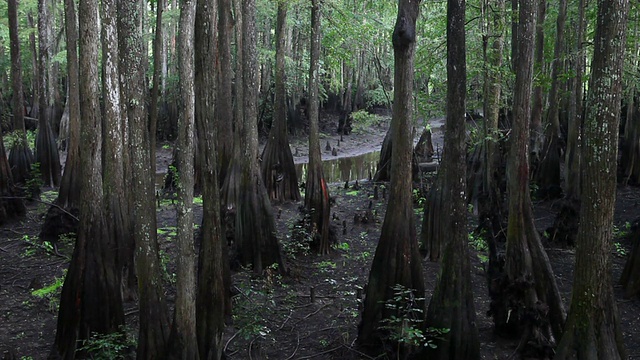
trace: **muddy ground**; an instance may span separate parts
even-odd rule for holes
[[[335,198],[331,220],[336,229],[338,241],[330,256],[317,256],[292,240],[291,235],[299,215],[300,203],[274,204],[276,220],[289,275],[282,276],[270,271],[260,274],[240,270],[233,273],[234,305],[234,320],[225,330],[225,351],[228,359],[365,359],[374,358],[361,352],[355,343],[360,314],[362,290],[368,279],[368,273],[379,237],[387,199],[382,197],[382,185],[361,179],[356,190],[353,181],[346,190],[344,183],[330,184],[330,195]],[[31,203],[26,217],[0,227],[0,352],[11,351],[20,359],[45,359],[55,338],[58,290],[40,297],[34,295],[33,290],[45,288],[63,277],[72,249],[71,241],[61,243],[59,256],[36,238],[47,206],[41,203]],[[517,342],[500,338],[493,334],[492,320],[486,316],[489,302],[481,257],[485,253],[474,249],[471,253],[473,286],[483,359],[505,359],[514,352]],[[158,226],[167,297],[170,302],[174,299],[175,267],[174,263],[175,211],[169,200],[162,202],[158,210]],[[625,341],[631,359],[640,359],[640,299],[628,300],[622,298],[620,289],[615,287]],[[350,156],[379,149],[389,122],[343,137],[338,156]],[[574,249],[549,248],[548,252],[566,305],[569,301],[573,277]],[[632,187],[619,188],[615,223],[622,232],[639,214],[640,190]],[[631,246],[630,241],[621,235],[612,250],[613,278],[618,279]],[[552,223],[557,211],[554,201],[534,203],[537,225],[541,232]],[[428,300],[435,285],[440,264],[423,261]],[[323,127],[323,157],[332,158],[324,149],[325,141],[336,145],[339,138],[332,123],[338,119],[327,118]],[[305,136],[291,138],[292,148],[298,162],[305,162],[307,151]],[[158,170],[165,171],[171,159],[171,144],[166,144],[158,150]],[[126,303],[127,323],[132,335],[137,325],[136,303]],[[370,208],[375,216],[366,223],[354,222],[355,215],[363,213]],[[440,122],[433,127],[436,147],[442,142]],[[416,198],[415,223],[420,233],[421,211]],[[45,191],[43,201],[51,201],[56,194]],[[372,199],[375,185],[379,186],[379,199]],[[195,205],[199,224],[201,213],[200,205]],[[348,225],[343,229],[343,220]]]

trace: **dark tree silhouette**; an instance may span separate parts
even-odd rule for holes
[[[429,359],[455,360],[480,359],[480,346],[471,284],[470,263],[468,244],[466,196],[466,131],[465,120],[466,67],[465,28],[465,0],[447,0],[447,120],[445,124],[445,137],[443,153],[443,168],[440,175],[445,180],[442,185],[443,211],[440,219],[448,233],[440,235],[446,238],[440,276],[428,308],[425,325],[429,327],[449,329],[436,344],[436,348],[426,348]]]
[[[298,201],[300,197],[295,166],[288,139],[285,82],[285,59],[287,3],[280,0],[278,7],[276,30],[276,56],[275,79],[274,122],[262,155],[261,172],[269,196],[272,201]]]
[[[364,310],[359,328],[358,339],[359,343],[364,346],[376,345],[388,335],[382,327],[384,319],[399,315],[385,305],[393,296],[393,288],[397,285],[413,290],[416,298],[423,298],[425,290],[420,256],[416,237],[412,204],[412,190],[411,167],[412,155],[411,124],[413,105],[412,98],[414,71],[413,61],[415,52],[416,32],[415,28],[419,10],[419,1],[411,0],[401,0],[398,4],[398,14],[393,34],[394,60],[395,64],[394,81],[394,101],[392,121],[393,147],[389,202],[382,228],[380,238],[373,261],[364,302]],[[416,311],[424,311],[425,307],[424,300],[417,300],[415,306]]]
[[[330,250],[331,241],[329,225],[330,217],[329,191],[324,178],[322,164],[318,123],[318,114],[319,110],[318,101],[320,43],[321,39],[320,28],[321,17],[320,4],[319,0],[312,0],[311,17],[311,38],[309,84],[309,104],[308,108],[309,118],[309,162],[305,190],[305,208],[311,215],[311,233],[313,237],[312,245],[320,254],[327,254]]]
[[[594,56],[592,62],[592,71],[587,98],[584,126],[582,177],[582,199],[584,204],[581,208],[576,251],[576,260],[571,304],[565,330],[556,352],[555,360],[572,359],[626,359],[616,302],[612,288],[610,252],[612,241],[613,218],[616,195],[616,166],[620,107],[622,95],[622,79],[629,7],[629,0],[599,0],[597,22],[594,43]]]
[[[94,332],[104,334],[118,331],[120,326],[124,324],[124,314],[120,288],[121,274],[116,264],[117,247],[112,236],[108,233],[103,202],[101,120],[99,98],[98,53],[100,42],[98,26],[98,2],[90,0],[82,0],[79,5],[79,21],[80,31],[83,35],[79,42],[80,56],[80,91],[83,95],[80,105],[80,109],[83,120],[81,126],[81,139],[83,146],[80,153],[81,161],[81,183],[80,222],[74,251],[66,278],[62,289],[55,342],[50,356],[55,358],[74,359],[79,341],[87,339]]]

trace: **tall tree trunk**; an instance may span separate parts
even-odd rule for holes
[[[542,121],[545,104],[543,92],[543,85],[541,81],[536,83],[533,89],[532,102],[530,138],[531,136],[530,149],[530,153],[532,156],[531,162],[534,167],[538,165],[540,161],[544,138],[543,137],[544,130],[543,129]],[[546,69],[544,55],[545,31],[544,33],[547,5],[547,0],[537,0],[537,16],[535,42],[534,65],[534,76],[544,77]]]
[[[162,70],[163,48],[164,39],[163,22],[162,22],[165,5],[165,0],[158,0],[156,4],[157,10],[156,15],[155,36],[153,46],[153,76],[151,94],[151,99],[149,120],[150,144],[151,173],[154,177],[156,173],[156,142],[157,134],[158,112],[158,104],[160,96],[164,97],[164,89],[160,89],[161,80],[164,81]]]
[[[13,114],[13,130],[17,132],[16,141],[12,144],[8,160],[12,173],[13,181],[18,184],[25,184],[30,177],[31,164],[34,162],[33,155],[27,143],[24,119],[23,89],[22,78],[22,70],[20,52],[20,44],[18,34],[17,0],[8,0],[8,7],[9,28],[10,42],[11,64],[11,72],[13,96],[12,100]]]
[[[60,234],[71,233],[77,233],[78,221],[68,214],[77,214],[80,202],[80,194],[78,190],[80,186],[80,161],[79,157],[80,131],[80,107],[77,45],[78,41],[78,30],[77,26],[75,4],[74,0],[65,0],[65,28],[67,40],[67,67],[68,97],[69,135],[67,143],[67,156],[58,194],[55,204],[66,210],[62,211],[56,206],[51,206],[48,210],[38,238],[44,241],[56,242]]]
[[[196,302],[195,247],[193,235],[193,225],[194,221],[193,208],[194,174],[195,105],[194,82],[194,28],[196,5],[196,0],[182,0],[180,10],[180,27],[178,41],[180,106],[179,110],[178,141],[176,145],[178,176],[177,192],[178,198],[176,209],[177,213],[177,242],[178,254],[177,261],[176,300],[174,318],[169,344],[169,351],[168,358],[173,359],[198,359],[199,355],[196,334]],[[207,36],[214,37],[211,32]]]
[[[130,153],[131,169],[131,195],[133,205],[132,212],[135,247],[135,261],[138,278],[139,314],[139,332],[137,354],[138,359],[164,358],[169,332],[168,312],[164,297],[160,272],[160,265],[158,251],[154,188],[154,177],[150,170],[150,137],[145,107],[140,105],[144,103],[144,70],[141,63],[143,55],[142,36],[137,19],[141,16],[141,3],[137,0],[118,0],[118,11],[119,19],[118,26],[121,79],[121,90],[124,98],[123,103],[125,107],[126,121],[129,131],[128,144]]]
[[[556,197],[560,196],[561,189],[560,182],[560,135],[560,85],[560,73],[563,69],[564,45],[564,33],[567,14],[567,0],[560,0],[558,12],[555,49],[554,56],[551,67],[551,87],[549,97],[549,108],[547,114],[543,151],[541,155],[541,162],[537,174],[537,181],[541,194],[547,197]]]
[[[120,288],[121,274],[117,267],[117,246],[107,227],[103,199],[101,121],[99,97],[98,52],[100,41],[98,26],[98,1],[82,0],[79,6],[79,21],[81,37],[79,47],[80,51],[79,84],[83,96],[80,103],[80,111],[83,120],[81,126],[81,139],[83,146],[80,153],[81,163],[81,184],[80,222],[74,252],[62,290],[55,343],[50,356],[71,359],[75,358],[78,342],[87,339],[93,332],[104,334],[115,332],[124,324],[124,314]]]
[[[580,171],[581,163],[580,134],[581,134],[583,114],[583,77],[585,65],[585,47],[584,43],[585,31],[585,11],[586,5],[585,0],[579,0],[578,5],[578,14],[577,25],[575,65],[573,67],[575,70],[575,75],[572,80],[573,82],[573,91],[570,104],[568,133],[567,138],[567,149],[565,155],[565,169],[564,194],[567,199],[579,199],[581,191]]]
[[[285,43],[287,8],[288,4],[284,2],[278,2],[278,7],[276,29],[276,56],[275,79],[275,93],[273,123],[262,157],[261,169],[263,180],[269,196],[272,201],[298,201],[300,197],[295,166],[288,139],[285,82]]]
[[[8,0],[8,11],[10,43],[12,89],[13,93],[12,100],[14,130],[24,132],[24,113],[22,91],[22,71],[18,35],[17,0]],[[10,163],[8,162],[2,136],[2,132],[0,129],[0,223],[4,223],[6,220],[15,216],[23,216],[26,210],[22,199],[11,199],[17,195],[17,190],[14,186]]]
[[[51,124],[54,114],[54,107],[52,89],[53,87],[51,75],[52,71],[51,54],[53,44],[52,33],[51,4],[49,0],[38,0],[39,59],[38,72],[40,92],[40,111],[38,125],[39,129],[36,140],[36,160],[39,164],[40,177],[44,185],[52,187],[59,185],[61,172],[61,166],[57,147],[55,137],[51,128]]]
[[[373,261],[364,302],[364,310],[358,333],[358,342],[364,346],[376,345],[387,335],[381,327],[386,319],[401,315],[384,305],[394,297],[393,288],[398,285],[411,290],[417,299],[423,298],[425,292],[424,281],[415,230],[411,196],[412,192],[411,165],[412,159],[411,123],[413,116],[413,102],[414,60],[416,40],[416,22],[419,10],[419,1],[411,0],[401,0],[398,4],[398,14],[393,34],[394,59],[395,63],[394,82],[394,101],[392,122],[393,146],[390,192],[388,207],[383,224],[380,238]],[[414,314],[422,314],[425,308],[424,300],[417,300],[412,307]],[[406,353],[407,349],[400,350]]]
[[[255,0],[244,0],[242,5],[242,104],[237,104],[243,114],[243,122],[241,132],[241,141],[236,143],[235,156],[226,180],[226,208],[235,211],[235,241],[240,263],[246,265],[251,265],[255,272],[260,273],[267,267],[276,266],[279,272],[285,270],[278,240],[275,234],[275,222],[271,206],[260,173],[258,158],[257,105],[257,69],[256,14],[256,7]],[[240,150],[240,144],[244,144],[244,149]],[[236,84],[241,79],[237,77]]]
[[[505,272],[505,278],[500,282],[501,292],[492,299],[491,310],[497,330],[521,336],[521,341],[517,351],[521,351],[530,339],[546,339],[538,346],[553,347],[554,343],[544,343],[560,336],[564,324],[565,312],[550,264],[533,221],[532,205],[529,190],[529,123],[531,108],[531,91],[533,75],[533,48],[535,21],[535,9],[533,0],[519,0],[518,46],[516,76],[513,110],[513,130],[510,141],[508,188],[509,192],[509,210]],[[527,314],[532,311],[546,321],[534,323]],[[548,306],[548,318],[544,308]]]
[[[609,360],[626,359],[616,302],[612,288],[610,252],[611,247],[614,209],[616,194],[616,166],[620,107],[622,95],[622,71],[624,60],[629,0],[600,1],[598,5],[597,23],[594,44],[594,51],[584,127],[582,178],[582,196],[585,206],[581,207],[581,219],[578,232],[573,290],[570,309],[565,331],[558,347],[555,360],[578,358],[586,360],[605,359]]]
[[[466,66],[465,27],[465,0],[448,0],[447,5],[447,120],[445,126],[445,139],[443,153],[443,171],[441,175],[445,180],[444,186],[441,190],[444,204],[441,219],[444,228],[449,230],[446,242],[440,276],[428,308],[425,328],[430,327],[450,329],[448,333],[441,335],[443,341],[438,341],[435,349],[425,347],[429,352],[429,359],[455,360],[480,359],[480,345],[471,285],[470,260],[468,246],[466,195],[466,128],[465,124]]]
[[[220,213],[219,177],[217,164],[218,156],[216,146],[218,123],[231,119],[219,119],[214,107],[216,88],[216,74],[220,74],[219,66],[213,67],[209,62],[216,51],[214,32],[217,12],[225,11],[230,16],[230,3],[220,4],[210,0],[198,0],[196,12],[195,37],[195,111],[198,139],[198,150],[202,159],[201,180],[203,195],[203,217],[200,235],[201,241],[198,265],[198,277],[196,299],[196,325],[199,355],[201,359],[221,359],[224,346],[222,342],[225,314],[230,316],[230,275],[226,244]]]
[[[219,61],[217,83],[217,102],[215,110],[218,118],[217,127],[217,147],[219,174],[219,184],[222,185],[227,173],[233,154],[234,131],[233,128],[234,120],[232,90],[233,76],[231,42],[233,35],[232,0],[218,0],[219,7],[218,14],[218,57]],[[236,101],[241,98],[236,97]]]
[[[308,95],[309,95],[308,109],[310,129],[309,134],[309,163],[305,191],[305,209],[310,212],[313,241],[312,245],[320,254],[327,254],[330,250],[329,222],[330,210],[328,187],[324,179],[321,155],[318,120],[319,116],[319,101],[318,97],[319,75],[319,63],[321,36],[320,29],[321,16],[319,0],[312,0],[311,19],[311,31],[309,85]]]
[[[133,267],[133,255],[134,249],[133,242],[128,240],[132,238],[126,191],[123,155],[125,151],[123,136],[123,119],[119,78],[120,74],[118,61],[119,57],[117,27],[117,3],[113,0],[102,0],[102,32],[103,52],[102,56],[103,66],[103,115],[104,163],[103,167],[104,197],[107,220],[110,234],[114,237],[113,241],[117,244],[118,254],[117,258],[118,266],[123,275],[127,275],[129,270]],[[123,287],[129,298],[135,291],[135,284],[126,283]],[[128,280],[124,276],[122,280]]]

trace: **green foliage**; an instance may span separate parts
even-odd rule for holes
[[[468,241],[470,246],[478,252],[477,256],[479,257],[480,262],[484,264],[488,262],[488,257],[486,254],[488,251],[488,245],[482,234],[477,234],[472,232],[468,234]]]
[[[361,133],[368,128],[375,126],[379,126],[382,123],[383,119],[382,117],[374,114],[371,114],[365,110],[359,110],[350,114],[353,120],[353,129],[354,133]]]
[[[10,150],[14,145],[14,144],[19,142],[24,143],[26,140],[26,144],[31,150],[33,153],[35,150],[35,140],[37,135],[37,131],[27,130],[25,139],[25,134],[21,131],[13,131],[3,135],[3,139],[5,147],[5,149]]]
[[[380,328],[387,331],[389,340],[398,344],[398,347],[405,345],[412,347],[426,347],[437,348],[435,340],[441,337],[441,335],[447,333],[450,329],[441,329],[429,328],[426,332],[422,330],[424,312],[422,305],[425,299],[420,297],[416,297],[414,289],[407,288],[400,284],[397,284],[392,287],[393,291],[393,297],[384,302],[385,308],[391,311],[392,315],[382,320]]]
[[[376,106],[385,107],[389,105],[389,101],[393,102],[393,91],[387,90],[385,96],[385,90],[380,86],[372,90],[367,90],[364,95],[367,108],[371,108]]]
[[[31,166],[29,178],[26,182],[26,194],[27,198],[38,198],[40,194],[40,190],[44,183],[42,179],[42,175],[40,169],[40,162],[33,162]]]
[[[27,234],[22,236],[22,240],[26,246],[25,249],[21,255],[23,257],[30,257],[35,255],[39,250],[43,251],[46,255],[55,255],[55,250],[54,246],[51,242],[47,241],[40,242],[38,236],[35,235],[31,236]]]
[[[172,284],[176,284],[176,274],[170,272],[168,266],[170,262],[171,261],[169,256],[166,251],[165,251],[161,249],[159,251],[160,263],[164,280]]]
[[[89,339],[84,341],[82,346],[77,351],[85,352],[89,354],[89,358],[99,360],[123,359],[130,358],[137,344],[135,337],[130,334],[131,332],[125,327],[121,327],[119,331],[108,334],[104,334],[92,333]]]
[[[334,245],[334,248],[344,251],[349,251],[350,249],[350,245],[346,242],[341,242],[341,243]]]
[[[32,290],[32,296],[42,299],[49,299],[49,311],[53,313],[57,313],[59,306],[59,300],[62,288],[66,274],[67,270],[65,269],[62,277],[55,277],[52,283],[40,289],[36,289]]]

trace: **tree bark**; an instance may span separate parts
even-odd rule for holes
[[[312,0],[311,21],[310,67],[309,74],[309,88],[308,92],[309,98],[308,112],[309,116],[309,163],[305,191],[305,209],[310,212],[313,238],[312,246],[321,254],[329,254],[331,242],[329,231],[330,209],[328,188],[324,179],[321,155],[318,120],[319,114],[318,88],[319,84],[319,62],[321,38],[320,27],[321,20],[320,4],[319,0]]]
[[[390,191],[388,207],[382,227],[380,240],[374,257],[367,287],[362,318],[358,331],[358,342],[364,346],[378,345],[388,334],[379,326],[384,325],[383,320],[399,315],[384,305],[394,296],[392,287],[399,285],[412,290],[416,298],[423,298],[425,291],[421,263],[413,220],[411,167],[412,155],[411,125],[413,105],[412,99],[414,75],[413,61],[415,52],[416,32],[416,22],[419,10],[419,1],[411,0],[401,0],[398,4],[398,14],[393,34],[394,59],[395,63],[394,82],[394,101],[392,121],[393,148]],[[425,307],[424,300],[418,300],[414,305],[415,311],[424,311]],[[402,352],[409,352],[406,348]]]
[[[480,359],[480,345],[471,285],[470,260],[468,246],[466,195],[466,128],[465,124],[466,70],[465,26],[465,0],[448,0],[447,5],[447,116],[443,154],[443,173],[444,185],[442,189],[443,205],[441,219],[449,233],[440,235],[446,238],[443,258],[440,275],[427,311],[425,331],[429,327],[450,329],[448,333],[444,334],[437,340],[435,349],[426,347],[429,359]]]
[[[164,37],[163,22],[162,22],[165,5],[165,0],[158,0],[156,4],[156,15],[155,36],[153,46],[153,64],[154,68],[151,93],[150,113],[149,117],[150,147],[151,152],[150,156],[151,175],[156,176],[156,146],[159,98],[164,95],[163,89],[160,89],[161,80],[164,81],[162,70],[163,48]]]
[[[234,237],[239,263],[246,265],[251,265],[254,272],[261,273],[266,267],[275,266],[278,271],[285,271],[278,240],[276,236],[274,216],[260,173],[258,160],[257,103],[257,71],[256,8],[255,0],[247,0],[242,3],[242,105],[238,104],[239,111],[243,113],[243,122],[241,132],[241,141],[236,143],[237,147],[231,168],[226,180],[226,209],[235,212],[234,219],[235,232]],[[240,150],[240,144],[244,144],[244,149]],[[237,77],[236,84],[241,79]]]
[[[198,150],[202,161],[201,177],[203,204],[203,219],[200,234],[200,250],[198,264],[196,299],[196,331],[200,359],[222,359],[224,346],[222,342],[225,314],[230,315],[231,308],[230,297],[230,274],[227,256],[226,240],[221,222],[221,215],[218,168],[217,164],[218,156],[216,146],[218,124],[232,119],[218,119],[219,113],[214,110],[215,95],[218,90],[216,86],[216,74],[220,74],[219,66],[213,67],[209,62],[215,53],[216,47],[214,34],[216,10],[230,15],[230,2],[223,3],[209,0],[201,0],[197,2],[195,33],[195,112],[198,140]]]
[[[540,194],[546,197],[557,197],[561,195],[560,176],[561,171],[560,166],[560,97],[559,93],[561,84],[560,73],[562,69],[564,53],[564,33],[567,14],[567,0],[560,0],[558,12],[555,49],[554,52],[554,58],[551,65],[551,79],[552,83],[549,95],[549,107],[547,116],[543,150],[541,156],[541,161],[536,178],[539,188]]]
[[[39,165],[40,176],[45,186],[53,187],[60,185],[61,165],[56,142],[54,134],[51,128],[51,123],[54,113],[54,107],[52,89],[53,87],[51,74],[52,70],[51,57],[53,42],[51,31],[52,31],[52,22],[50,9],[51,5],[49,0],[38,0],[38,9],[39,57],[38,73],[40,91],[40,111],[38,125],[39,129],[36,140],[36,151],[35,158]]]
[[[513,115],[514,121],[510,144],[508,187],[509,193],[509,210],[505,272],[505,276],[502,282],[494,278],[495,286],[501,288],[492,299],[491,310],[497,329],[508,334],[522,336],[518,351],[521,351],[531,338],[548,339],[549,343],[535,344],[546,349],[553,346],[552,340],[560,336],[564,324],[565,312],[550,264],[534,224],[531,199],[529,193],[529,123],[531,108],[531,91],[533,75],[533,46],[535,22],[535,11],[532,0],[521,0],[519,4],[518,49],[516,56],[516,79],[514,92]],[[531,311],[546,321],[534,322],[524,315]]]
[[[132,212],[135,247],[135,261],[138,278],[139,314],[139,332],[137,354],[137,359],[163,358],[166,354],[166,348],[169,332],[168,310],[165,302],[160,271],[157,237],[157,230],[155,209],[154,178],[150,171],[150,135],[148,129],[148,121],[144,105],[144,70],[142,66],[143,51],[141,34],[138,21],[141,15],[141,3],[136,0],[118,0],[118,22],[121,77],[121,88],[126,117],[126,121],[129,131],[128,144],[130,155],[132,181],[130,194],[133,205]]]
[[[116,262],[117,247],[108,231],[104,209],[102,173],[102,130],[99,97],[98,54],[100,40],[98,26],[98,1],[82,0],[79,6],[79,23],[81,36],[79,46],[80,51],[79,84],[83,96],[80,103],[80,110],[83,121],[81,125],[81,139],[83,146],[80,153],[81,163],[81,184],[80,222],[74,252],[62,290],[56,337],[50,357],[68,359],[75,359],[78,342],[89,338],[91,333],[107,334],[118,331],[120,326],[124,325],[124,314],[120,288],[120,274]]]
[[[288,139],[287,122],[285,80],[285,42],[287,9],[288,5],[286,2],[278,2],[278,9],[276,27],[276,56],[275,79],[275,94],[273,120],[273,125],[270,130],[269,137],[262,155],[261,172],[269,197],[273,201],[298,201],[300,197],[295,166]]]
[[[232,95],[233,85],[233,71],[231,53],[231,42],[233,35],[232,0],[218,0],[219,7],[218,14],[218,59],[219,59],[217,87],[217,102],[215,110],[218,118],[217,129],[217,147],[219,174],[219,184],[222,185],[227,173],[233,155],[234,137],[234,132],[233,128],[234,120],[234,112]],[[237,59],[242,58],[239,52]],[[236,101],[242,97],[236,97]]]
[[[169,344],[168,359],[198,359],[199,355],[196,334],[196,299],[195,248],[193,233],[194,216],[193,211],[194,171],[195,105],[194,82],[194,27],[196,7],[196,0],[182,0],[180,8],[180,26],[178,39],[179,83],[180,103],[178,125],[178,140],[176,148],[178,174],[177,193],[177,244],[178,254],[177,261],[176,300],[174,318]],[[210,32],[207,36],[214,36]]]
[[[18,34],[17,0],[9,0],[8,5],[9,31],[10,39],[11,67],[12,88],[13,94],[12,102],[13,112],[13,129],[17,134],[16,138],[10,150],[10,154],[8,160],[12,173],[13,181],[17,184],[25,184],[30,177],[31,164],[34,162],[33,155],[27,144],[24,117],[22,70],[20,52],[20,44]]]
[[[600,0],[598,4],[597,24],[594,42],[594,53],[584,126],[582,177],[582,198],[585,205],[581,207],[581,219],[578,232],[574,281],[570,311],[565,330],[555,356],[556,360],[580,358],[585,360],[600,359],[626,359],[616,302],[612,286],[610,253],[612,238],[613,218],[616,193],[616,166],[620,107],[622,94],[622,72],[625,51],[627,18],[629,10],[629,0],[606,1]]]

